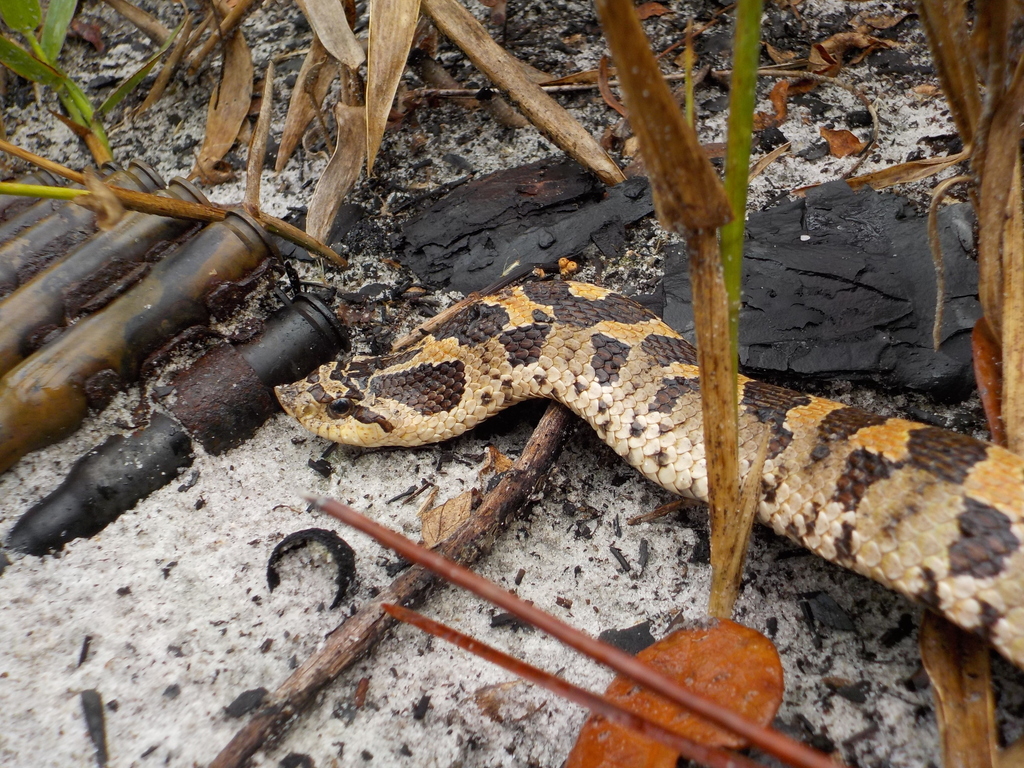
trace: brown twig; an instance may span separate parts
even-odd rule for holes
[[[102,0],[109,6],[134,25],[155,43],[161,46],[172,33],[154,17],[141,9],[124,0]]]
[[[209,768],[239,768],[265,744],[278,741],[289,726],[314,700],[319,691],[378,642],[393,624],[393,619],[383,614],[384,603],[405,603],[421,599],[438,578],[423,567],[413,567],[406,571],[327,638],[325,646],[311,657],[276,690],[212,762]],[[496,534],[525,501],[556,456],[573,417],[563,406],[551,403],[514,466],[485,498],[470,520],[437,547],[437,551],[458,562],[471,563],[489,550]]]
[[[260,192],[262,172],[265,161],[273,98],[274,62],[269,61],[265,74],[259,115],[248,147],[246,182],[243,205],[250,214],[257,214],[260,209]]]
[[[205,59],[220,42],[238,26],[255,3],[261,0],[240,0],[223,19],[193,56],[190,62],[187,72],[190,77],[195,75]]]
[[[464,588],[534,626],[573,648],[722,728],[737,735],[796,768],[836,768],[836,764],[825,755],[772,729],[755,723],[723,706],[705,699],[682,687],[624,651],[595,639],[443,556],[438,552],[425,549],[398,533],[376,523],[350,507],[334,499],[310,499],[325,512],[364,533],[413,562],[430,569],[448,581]]]
[[[387,604],[383,608],[388,614],[425,632],[455,645],[511,672],[589,710],[611,722],[633,731],[651,740],[659,742],[688,760],[696,761],[711,768],[764,768],[760,764],[734,752],[707,746],[679,735],[650,719],[626,709],[606,698],[574,685],[539,668],[532,666],[447,626],[398,605]]]

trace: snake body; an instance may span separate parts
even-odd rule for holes
[[[415,348],[394,354],[325,365],[300,382],[276,389],[283,408],[309,430],[333,441],[360,446],[410,446],[442,441],[462,433],[511,404],[531,398],[555,398],[589,423],[618,454],[652,481],[685,497],[708,499],[696,350],[650,311],[624,297],[590,284],[554,281],[531,283],[484,297],[443,322]],[[757,453],[763,430],[770,430],[758,516],[763,523],[831,562],[847,567],[936,610],[961,627],[981,635],[1017,666],[1024,668],[1024,460],[997,446],[935,427],[872,413],[740,376],[740,471],[745,474]]]

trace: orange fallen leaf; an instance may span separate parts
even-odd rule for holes
[[[673,13],[670,9],[658,2],[646,2],[636,7],[637,16],[642,20],[663,15]]]
[[[825,127],[820,127],[820,134],[828,143],[830,152],[834,157],[841,158],[857,153],[863,150],[866,144],[850,131],[844,129],[840,130],[832,130]]]
[[[756,112],[754,116],[754,130],[758,131],[770,127],[777,127],[785,121],[788,113],[788,97],[790,84],[788,80],[780,80],[775,85],[770,93],[769,97],[775,113],[770,115],[764,112]]]
[[[728,620],[716,620],[704,627],[676,632],[637,654],[637,658],[683,684],[690,690],[761,724],[770,724],[781,703],[784,689],[781,662],[773,644],[757,631]],[[669,748],[607,722],[603,717],[590,716],[582,728],[576,744],[566,763],[566,768],[675,768],[677,757]],[[622,706],[646,716],[677,733],[707,746],[742,748],[743,741],[638,686],[629,679],[617,677],[606,690],[606,697]]]
[[[479,503],[481,497],[478,491],[473,489],[463,493],[424,513],[421,517],[421,535],[425,546],[429,548],[442,541],[461,526],[470,516],[473,510]]]

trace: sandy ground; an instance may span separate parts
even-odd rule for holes
[[[440,500],[488,482],[479,475],[489,443],[514,458],[525,442],[537,412],[526,409],[483,434],[473,432],[447,446],[455,455],[438,472],[436,447],[361,456],[342,448],[330,458],[335,472],[326,480],[306,466],[328,446],[279,414],[243,446],[217,457],[199,453],[192,468],[90,540],[73,541],[58,557],[16,558],[0,578],[0,764],[7,766],[83,766],[95,763],[80,704],[80,691],[96,688],[104,700],[111,766],[204,766],[243,722],[226,717],[225,707],[246,690],[277,687],[348,615],[390,581],[385,566],[396,558],[357,534],[340,531],[357,552],[358,583],[340,608],[331,611],[332,571],[320,558],[301,554],[286,561],[282,586],[270,594],[264,571],[271,548],[287,534],[308,527],[339,528],[329,518],[305,511],[301,493],[326,494],[342,499],[415,538],[419,535],[416,504],[386,501],[424,480],[437,484]],[[754,538],[736,618],[773,638],[783,659],[788,687],[776,726],[822,748],[833,748],[848,765],[906,767],[940,764],[931,692],[908,684],[920,665],[915,645],[920,609],[883,588],[811,556],[760,528]],[[276,748],[255,758],[258,765],[287,765],[291,753],[307,755],[316,766],[560,766],[585,713],[414,630],[401,628],[325,691]],[[523,518],[505,532],[478,571],[506,586],[524,568],[519,594],[592,633],[650,620],[657,637],[673,617],[700,618],[707,600],[706,526],[703,513],[693,511],[634,528],[617,524],[668,500],[668,494],[639,477],[581,425]],[[385,140],[375,179],[362,181],[352,198],[372,212],[463,174],[442,160],[447,153],[459,154],[481,173],[526,163],[558,152],[531,128],[515,132],[496,127],[487,115],[442,104],[425,107]],[[188,171],[201,136],[212,72],[208,69],[193,82],[176,84],[155,111],[110,131],[118,159],[144,158],[168,178]],[[912,86],[934,83],[929,74],[886,75],[868,62],[844,74],[865,89],[881,115],[881,140],[863,170],[883,168],[929,146],[921,140],[953,132],[942,101],[912,92]],[[29,455],[0,478],[0,536],[29,507],[56,487],[78,455],[124,427],[144,392],[135,387],[66,441]],[[427,613],[583,685],[602,689],[611,676],[536,632],[489,626],[495,609],[454,589],[439,589],[426,604]],[[560,74],[597,65],[592,8],[577,3],[512,3],[511,21],[533,30],[512,49],[525,58],[533,50],[546,50],[546,60],[532,62]],[[11,139],[75,168],[88,163],[73,138],[30,99],[9,97],[4,114]],[[80,42],[70,43],[69,67],[84,79],[129,73],[147,50],[103,5],[83,3],[107,33],[108,53],[97,57]],[[350,244],[351,270],[307,269],[305,274],[353,291],[368,281],[395,282],[402,274],[381,260],[402,220],[384,215],[373,221],[377,237]],[[291,4],[267,3],[244,26],[259,72],[269,57],[306,47],[309,33]],[[327,157],[314,145],[279,176],[264,173],[264,207],[280,217],[305,204]],[[837,177],[852,161],[826,157],[813,162],[791,155],[776,162],[754,183],[752,205],[760,206],[783,190]],[[846,127],[844,115],[862,107],[846,90],[822,89],[817,95],[832,107],[822,118],[796,106],[782,129],[797,151],[817,142],[819,125]],[[647,223],[633,231],[629,246],[644,257],[641,267],[606,270],[608,284],[643,291],[655,284],[662,233]],[[1024,733],[1024,676],[997,658],[994,671],[1003,740]],[[801,6],[809,40],[822,39],[855,12],[843,3],[808,1]],[[825,592],[854,620],[853,632],[808,625],[800,603]],[[597,136],[618,118],[593,94],[562,101]],[[677,38],[692,7],[670,2],[676,14],[647,22],[661,46]],[[279,63],[275,112],[278,132],[300,56]],[[848,396],[893,414],[910,401],[851,391]],[[702,138],[721,141],[724,115],[701,114]],[[914,23],[900,38],[915,61],[922,61],[920,28]],[[449,47],[441,57],[460,77],[482,83]],[[207,190],[216,202],[240,200],[241,181]],[[867,1],[855,11],[896,14],[897,5]],[[356,708],[353,695],[361,677],[370,680],[364,706]],[[800,26],[791,15],[772,7],[769,22]],[[617,546],[634,566],[623,574],[608,547]],[[264,310],[274,302],[262,293],[250,302],[250,311]],[[651,555],[642,573],[636,566],[642,538]],[[411,328],[420,318],[398,312],[395,324]],[[429,695],[425,717],[415,720],[412,709]],[[185,366],[198,350],[180,354],[170,368]],[[863,696],[836,694],[841,686],[856,686]],[[711,87],[697,94],[700,101],[722,95]],[[409,156],[434,162],[413,170]]]

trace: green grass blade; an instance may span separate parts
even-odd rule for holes
[[[143,66],[127,79],[120,84],[96,110],[97,114],[103,116],[107,114],[113,109],[128,95],[134,90],[149,73],[178,36],[185,22],[183,19],[153,55],[145,62]]]
[[[756,97],[755,91],[760,50],[760,22],[762,11],[762,0],[738,0],[735,31],[725,166],[725,188],[733,213],[733,220],[721,228],[720,245],[725,281],[729,299],[730,330],[734,357],[738,354],[738,319],[741,292],[743,244],[750,155],[753,129],[753,113]]]
[[[39,25],[42,17],[40,5],[38,0],[0,0],[0,16],[11,29],[27,36],[31,35]]]
[[[6,38],[0,35],[0,62],[18,75],[33,82],[38,82],[55,89],[60,88],[64,81],[64,76],[60,71],[36,58],[20,47]]]
[[[50,0],[43,26],[40,39],[42,51],[48,62],[55,63],[63,47],[69,26],[74,16],[77,0]]]

